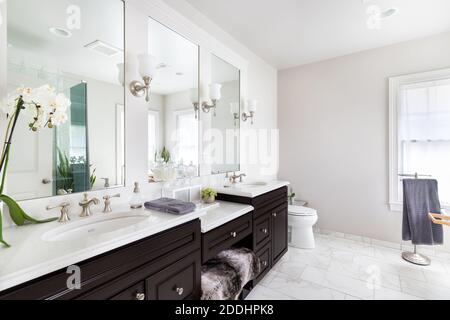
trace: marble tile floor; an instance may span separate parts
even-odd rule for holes
[[[417,266],[406,262],[401,258],[401,250],[329,235],[316,234],[316,250],[302,250],[291,247],[288,253],[256,287],[246,300],[450,300],[450,257],[445,255],[437,257],[431,257],[433,265],[426,267]]]

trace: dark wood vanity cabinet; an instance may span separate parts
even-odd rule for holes
[[[288,197],[287,199],[288,190],[286,186],[255,198],[250,198],[221,194],[217,195],[219,200],[246,204],[251,205],[255,208],[253,215],[253,249],[260,258],[262,265],[262,271],[255,283],[259,282],[276,263],[285,255],[288,250]]]
[[[0,293],[0,300],[172,300],[199,299],[201,294],[201,234],[200,221],[197,220],[150,237],[89,260],[77,264],[81,269],[81,277],[82,283],[81,290],[68,290],[66,282],[69,276],[64,269],[33,281]]]

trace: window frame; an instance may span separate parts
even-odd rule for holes
[[[394,77],[389,78],[389,206],[391,211],[403,211],[403,201],[397,200],[399,199],[398,186],[398,174],[400,173],[398,169],[398,162],[399,158],[398,151],[398,127],[401,98],[401,86],[406,85],[410,85],[422,82],[450,79],[450,68],[437,70]],[[443,204],[443,208],[450,211],[450,204]]]

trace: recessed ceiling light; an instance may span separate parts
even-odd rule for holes
[[[399,9],[397,8],[390,8],[386,10],[382,12],[381,11],[380,18],[383,19],[387,19],[391,17],[392,17],[398,13]]]
[[[58,27],[50,27],[49,30],[49,32],[56,36],[64,38],[70,38],[72,35],[72,33],[68,30],[64,28]]]
[[[182,76],[185,74],[182,72],[177,72],[176,75],[178,76]]]

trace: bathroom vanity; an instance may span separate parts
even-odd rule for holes
[[[242,187],[235,188],[231,187],[220,189],[218,199],[226,201],[251,205],[254,209],[252,220],[253,226],[252,249],[262,261],[262,271],[255,283],[259,282],[284,255],[288,250],[288,215],[287,184],[283,182],[279,182],[269,185],[265,185],[257,186],[256,184],[248,188]],[[265,192],[266,188],[275,188],[275,190],[269,192]]]
[[[256,282],[260,281],[269,270],[287,252],[287,187],[282,187],[253,198],[221,194],[219,197],[226,201],[219,201],[218,207],[206,208],[180,218],[166,214],[143,210],[138,214],[146,215],[148,219],[129,228],[121,229],[111,233],[86,239],[44,243],[42,237],[58,227],[57,223],[39,226],[30,226],[29,230],[15,230],[26,243],[0,253],[1,261],[10,261],[7,268],[0,272],[0,299],[61,300],[81,299],[87,300],[198,300],[201,295],[201,265],[209,260],[223,250],[236,246],[242,246],[253,250],[261,259],[262,271]],[[71,275],[66,268],[74,264],[81,269],[81,289],[68,290],[67,282]],[[32,250],[40,245],[45,246],[39,251],[43,256],[33,256]],[[18,259],[13,250],[21,250],[22,259]],[[89,250],[91,257],[87,259],[81,259]],[[113,250],[107,249],[111,242],[115,242]],[[31,256],[23,256],[28,249]],[[34,266],[27,268],[27,264],[34,262]],[[31,279],[20,284],[21,279]],[[56,267],[65,261],[64,267]],[[65,252],[72,250],[72,255]],[[250,291],[254,284],[249,284]]]

